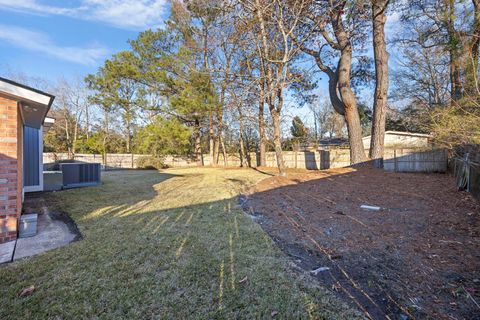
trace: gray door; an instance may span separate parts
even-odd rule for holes
[[[36,191],[41,191],[43,188],[43,143],[42,128],[38,129],[25,126],[24,125],[23,147],[23,170],[24,190],[25,192]]]

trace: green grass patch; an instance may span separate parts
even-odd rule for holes
[[[28,259],[0,267],[0,319],[21,318],[25,319],[46,318],[62,319],[177,318],[208,319],[241,318],[271,318],[273,312],[277,312],[276,318],[289,319],[310,318],[349,319],[359,316],[293,267],[286,256],[278,249],[262,229],[239,209],[235,197],[245,188],[264,178],[262,174],[252,170],[227,170],[207,168],[157,171],[120,171],[104,173],[102,186],[53,193],[48,198],[52,205],[69,214],[77,223],[85,239]],[[18,297],[20,290],[32,285],[37,288],[31,296]]]

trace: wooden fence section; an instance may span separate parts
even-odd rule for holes
[[[106,162],[103,158],[101,154],[75,154],[74,160],[89,163],[101,163],[104,167],[111,168],[121,168],[125,169],[130,168],[137,168],[137,163],[138,159],[145,156],[140,154],[112,154],[108,153],[106,157]],[[166,156],[164,159],[164,163],[170,167],[182,167],[195,166],[196,164],[195,160],[186,157]],[[43,153],[43,162],[47,168],[49,163],[51,164],[61,160],[68,160],[69,158],[67,153]]]
[[[349,166],[350,162],[349,149],[335,149],[328,151],[284,151],[283,154],[284,163],[287,168],[295,168],[312,170],[316,170]],[[227,160],[225,163],[223,155],[219,155],[219,165],[236,166],[240,166],[241,160],[238,154],[231,154],[227,156]],[[275,152],[266,152],[266,167],[277,167],[277,160]],[[257,167],[257,157],[256,153],[250,153],[247,162],[252,167]],[[211,165],[211,160],[209,155],[204,155],[204,165]]]
[[[469,156],[465,158],[452,158],[450,161],[450,166],[452,170],[456,180],[457,185],[460,190],[465,190],[473,194],[476,198],[480,200],[480,163],[471,160]]]
[[[384,162],[385,170],[403,172],[445,172],[447,167],[447,154],[445,150],[441,149],[403,149],[389,148],[385,150],[385,160]],[[349,149],[330,149],[332,150],[309,151],[284,151],[283,154],[285,164],[287,168],[294,168],[314,170],[320,170],[332,168],[346,167],[350,165],[350,160]],[[108,168],[136,168],[138,159],[145,155],[133,154],[107,154],[106,163],[100,154],[75,154],[75,160],[90,163],[101,163]],[[169,156],[165,156],[164,163],[170,167],[189,167],[199,165],[195,160],[187,157]],[[225,162],[222,154],[219,158],[219,166],[241,166],[241,161],[238,154],[229,154]],[[43,159],[45,164],[68,159],[68,155],[61,153],[44,153]],[[266,157],[266,163],[267,167],[277,167],[276,156],[274,152],[267,152]],[[247,162],[253,167],[257,167],[257,155],[251,152]],[[203,155],[204,165],[211,165],[211,160],[209,155]]]
[[[448,156],[446,149],[416,149],[394,148],[385,149],[384,158],[384,168],[386,171],[405,172],[447,172]]]

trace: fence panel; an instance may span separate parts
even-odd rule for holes
[[[386,148],[384,164],[385,170],[391,171],[408,172],[445,172],[447,165],[447,154],[445,150],[441,149],[405,149]],[[350,166],[350,158],[349,149],[329,149],[331,150],[309,151],[283,151],[285,166],[288,168],[294,168],[314,170],[345,167]],[[75,160],[88,163],[102,163],[105,168],[137,168],[137,159],[145,155],[131,154],[106,154],[106,164],[101,154],[75,154]],[[197,162],[193,159],[187,157],[173,156],[169,155],[164,157],[165,164],[170,167],[183,167],[196,166]],[[225,161],[222,153],[219,156],[218,166],[241,166],[241,160],[239,154],[231,154],[227,155],[227,161]],[[67,154],[62,154],[44,153],[44,164],[52,163],[59,160],[64,160],[68,158]],[[266,152],[266,163],[267,167],[276,167],[277,165],[275,152]],[[250,166],[256,167],[257,163],[257,157],[255,153],[249,153]],[[212,165],[210,155],[203,155],[205,165]]]
[[[386,147],[384,155],[384,168],[386,171],[405,172],[447,172],[448,155],[446,149],[433,149],[427,150],[423,149],[387,148]]]
[[[461,190],[465,190],[471,193],[475,197],[480,200],[480,164],[476,162],[472,161],[467,157],[465,158],[452,158],[451,163],[457,186]]]

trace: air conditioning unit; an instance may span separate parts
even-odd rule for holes
[[[73,188],[98,185],[101,183],[101,163],[64,163],[60,165],[62,173],[63,179],[63,188]]]

